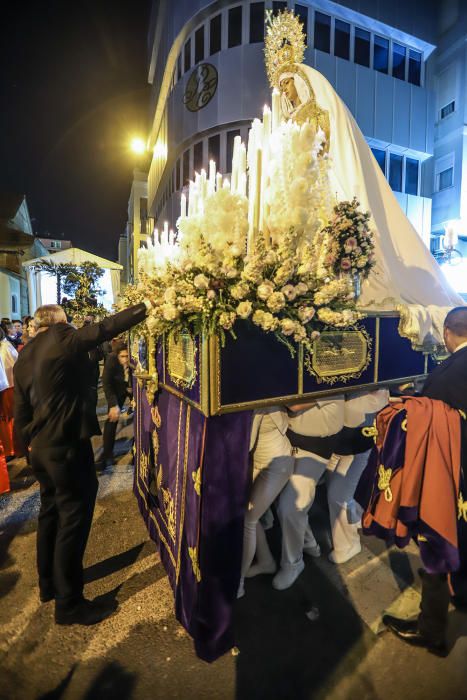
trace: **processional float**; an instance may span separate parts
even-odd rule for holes
[[[143,325],[131,333],[131,348],[135,366],[135,494],[151,537],[155,540],[174,592],[176,616],[193,638],[198,656],[212,661],[233,647],[232,610],[239,584],[244,515],[251,481],[248,454],[252,412],[258,408],[322,396],[407,382],[427,374],[442,346],[442,323],[448,309],[463,302],[450,288],[422,240],[402,212],[350,112],[321,74],[303,64],[304,42],[301,22],[289,11],[270,19],[265,43],[266,67],[272,88],[272,109],[265,107],[262,120],[253,120],[247,147],[236,136],[230,178],[222,177],[211,160],[208,173],[201,171],[182,196],[176,236],[165,227],[139,251],[139,282],[127,289],[125,302],[135,302],[150,295],[157,305]]]

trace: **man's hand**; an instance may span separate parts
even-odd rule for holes
[[[117,422],[119,419],[120,413],[120,409],[118,406],[114,406],[110,408],[108,415],[108,420],[111,422]]]

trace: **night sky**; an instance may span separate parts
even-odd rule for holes
[[[0,189],[26,195],[34,231],[42,235],[71,239],[74,245],[111,259],[116,259],[118,238],[125,228],[127,205],[135,160],[128,148],[129,138],[136,133],[146,137],[149,100],[147,80],[147,37],[149,22],[150,0],[86,0],[78,3],[56,0],[35,2],[9,3],[2,12],[0,103]]]

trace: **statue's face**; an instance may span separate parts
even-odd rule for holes
[[[294,77],[285,77],[280,83],[280,89],[293,104],[298,100],[298,94],[295,86]]]

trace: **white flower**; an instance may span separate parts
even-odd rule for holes
[[[163,296],[164,300],[167,304],[174,304],[176,301],[177,297],[177,293],[175,288],[173,287],[168,287],[165,291]]]
[[[273,250],[268,250],[268,251],[265,258],[265,263],[268,265],[274,265],[277,261],[277,253]]]
[[[308,285],[303,282],[299,282],[295,287],[295,291],[298,297],[299,296],[305,294],[309,289]]]
[[[298,309],[298,315],[302,323],[307,323],[312,320],[316,312],[314,308],[312,307],[303,307],[303,306]]]
[[[162,310],[163,318],[167,321],[172,321],[176,319],[179,313],[175,306],[173,304],[167,303],[162,306]]]
[[[244,302],[240,302],[236,308],[236,312],[238,316],[242,319],[246,319],[251,315],[252,309],[252,303],[249,301],[242,301]]]
[[[230,252],[233,257],[239,257],[242,255],[242,251],[240,247],[236,245],[232,245],[230,249]]]
[[[203,274],[200,274],[196,275],[193,281],[194,286],[199,289],[207,289],[209,286],[209,281],[207,277]]]
[[[206,295],[206,296],[208,300],[212,300],[216,298],[216,293],[214,290],[210,289],[209,289]]]
[[[223,329],[227,330],[231,329],[236,319],[236,312],[222,312],[219,317],[219,324]]]
[[[358,268],[362,268],[366,266],[368,262],[368,257],[366,256],[361,256],[357,261],[356,265],[357,265]]]
[[[282,333],[287,336],[292,335],[295,331],[296,325],[295,321],[294,321],[290,319],[283,319],[280,323]]]
[[[297,342],[301,342],[306,339],[306,332],[305,328],[297,324],[296,327],[294,334],[294,340]]]
[[[265,332],[275,330],[279,324],[279,320],[274,317],[271,313],[265,312],[263,316],[261,326]]]
[[[286,302],[283,292],[274,292],[267,298],[267,305],[269,309],[273,312],[277,312],[284,308]]]
[[[257,289],[257,294],[258,298],[264,301],[268,299],[268,298],[274,291],[274,286],[272,282],[266,280],[259,285]]]
[[[264,311],[260,310],[256,310],[253,315],[252,319],[254,324],[260,326],[262,325],[264,315]]]
[[[287,300],[292,301],[294,300],[297,294],[296,289],[297,288],[290,284],[287,284],[281,288],[281,293],[285,296]]]
[[[239,282],[231,288],[231,295],[235,300],[239,300],[244,299],[248,295],[249,291],[249,285],[244,282]]]

